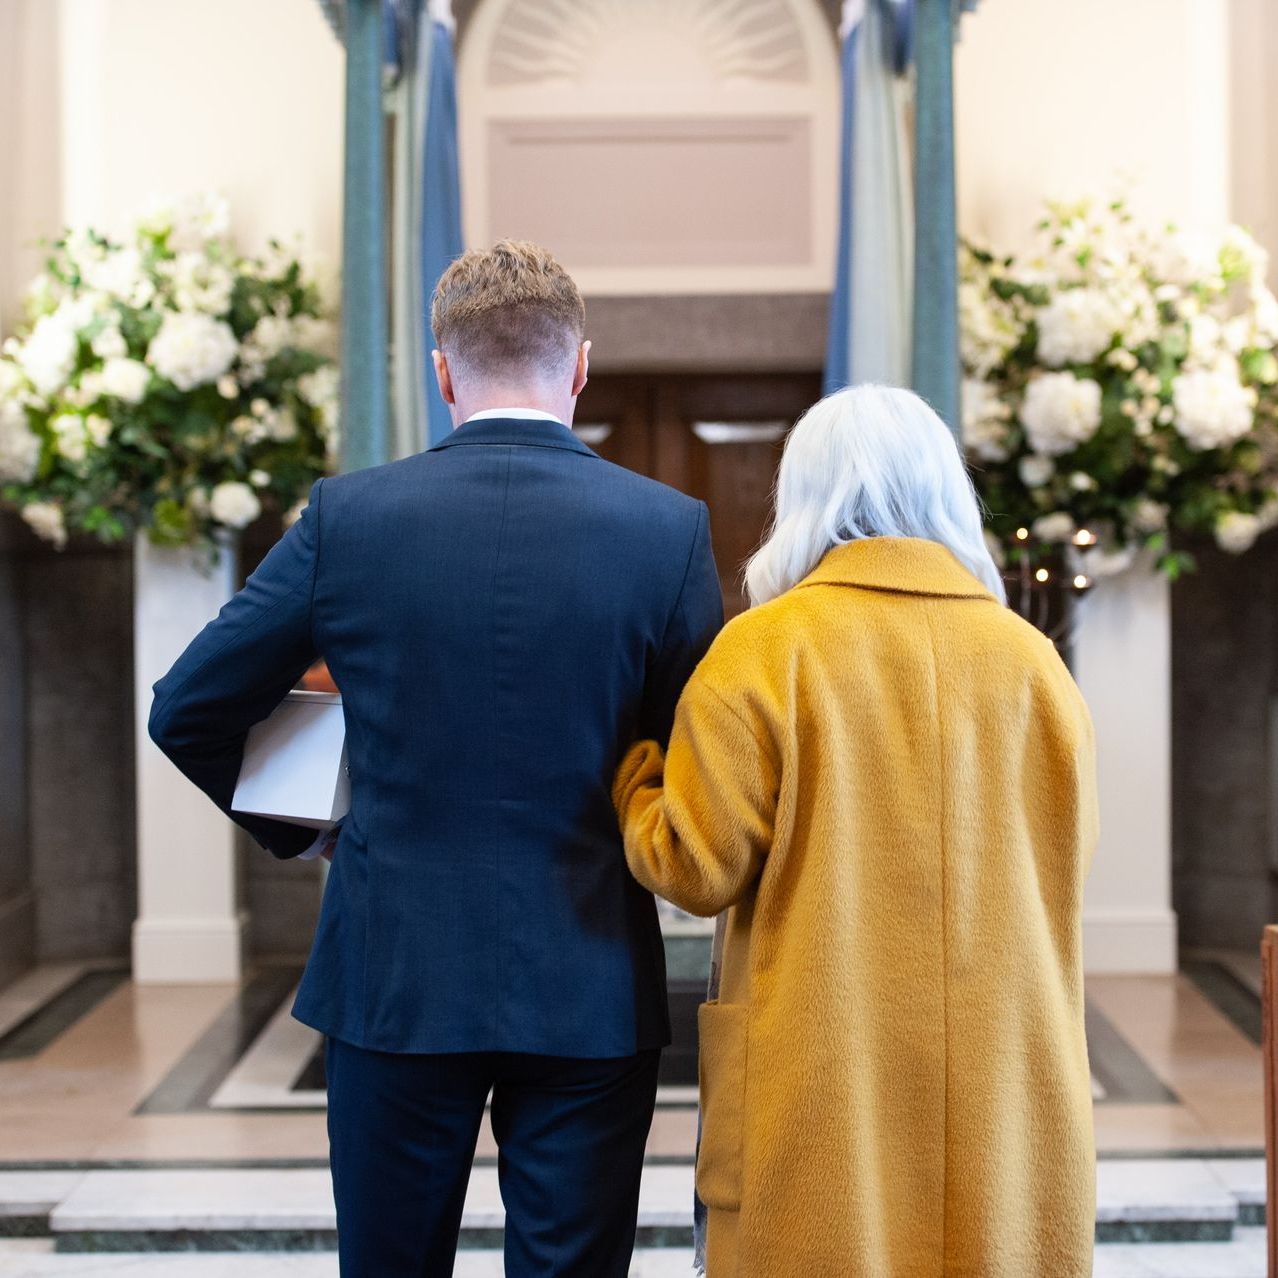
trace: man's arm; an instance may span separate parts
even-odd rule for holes
[[[704,656],[723,624],[723,608],[720,581],[711,545],[708,507],[701,503],[680,593],[668,625],[661,650],[647,676],[640,736],[666,745],[669,739],[679,698],[693,671]]]
[[[314,830],[264,818],[230,812],[248,730],[271,713],[317,657],[310,620],[319,544],[321,480],[312,490],[310,504],[240,591],[196,638],[156,687],[149,725],[150,736],[165,755],[225,813],[279,859],[295,857],[316,841]]]

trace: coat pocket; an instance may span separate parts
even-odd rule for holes
[[[700,1006],[698,1017],[700,1054],[699,1069],[702,1122],[701,1140],[696,1171],[697,1192],[708,1207],[738,1211],[742,1197],[744,1133],[749,1011],[747,1005],[712,1002]]]

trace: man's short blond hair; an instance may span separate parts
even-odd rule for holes
[[[470,250],[453,262],[440,279],[433,299],[431,321],[437,346],[461,375],[485,378],[532,376],[540,378],[565,373],[584,337],[585,309],[581,293],[572,278],[546,249],[527,241],[502,240],[487,250]]]

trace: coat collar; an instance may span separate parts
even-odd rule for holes
[[[958,599],[983,599],[993,601],[995,597],[962,565],[948,548],[927,539],[877,537],[850,542],[831,548],[810,575],[799,583],[799,587],[830,584],[851,586],[880,591]]]
[[[429,451],[438,451],[452,447],[467,445],[488,445],[523,446],[560,449],[590,456],[597,456],[561,422],[545,419],[519,418],[481,418],[469,421],[456,429],[446,438]]]

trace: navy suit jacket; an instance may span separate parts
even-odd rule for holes
[[[436,448],[401,462],[319,482],[301,519],[155,688],[151,735],[168,757],[222,809],[279,858],[295,857],[313,841],[314,831],[230,812],[247,731],[270,713],[317,657],[324,657],[343,695],[352,789],[294,1015],[322,1032],[366,1048],[404,1052],[504,1051],[579,1057],[616,1057],[669,1043],[663,949],[654,900],[629,875],[609,790],[617,763],[636,737],[667,738],[680,691],[722,622],[722,604],[704,504],[600,459],[559,422],[491,419],[469,422]]]

